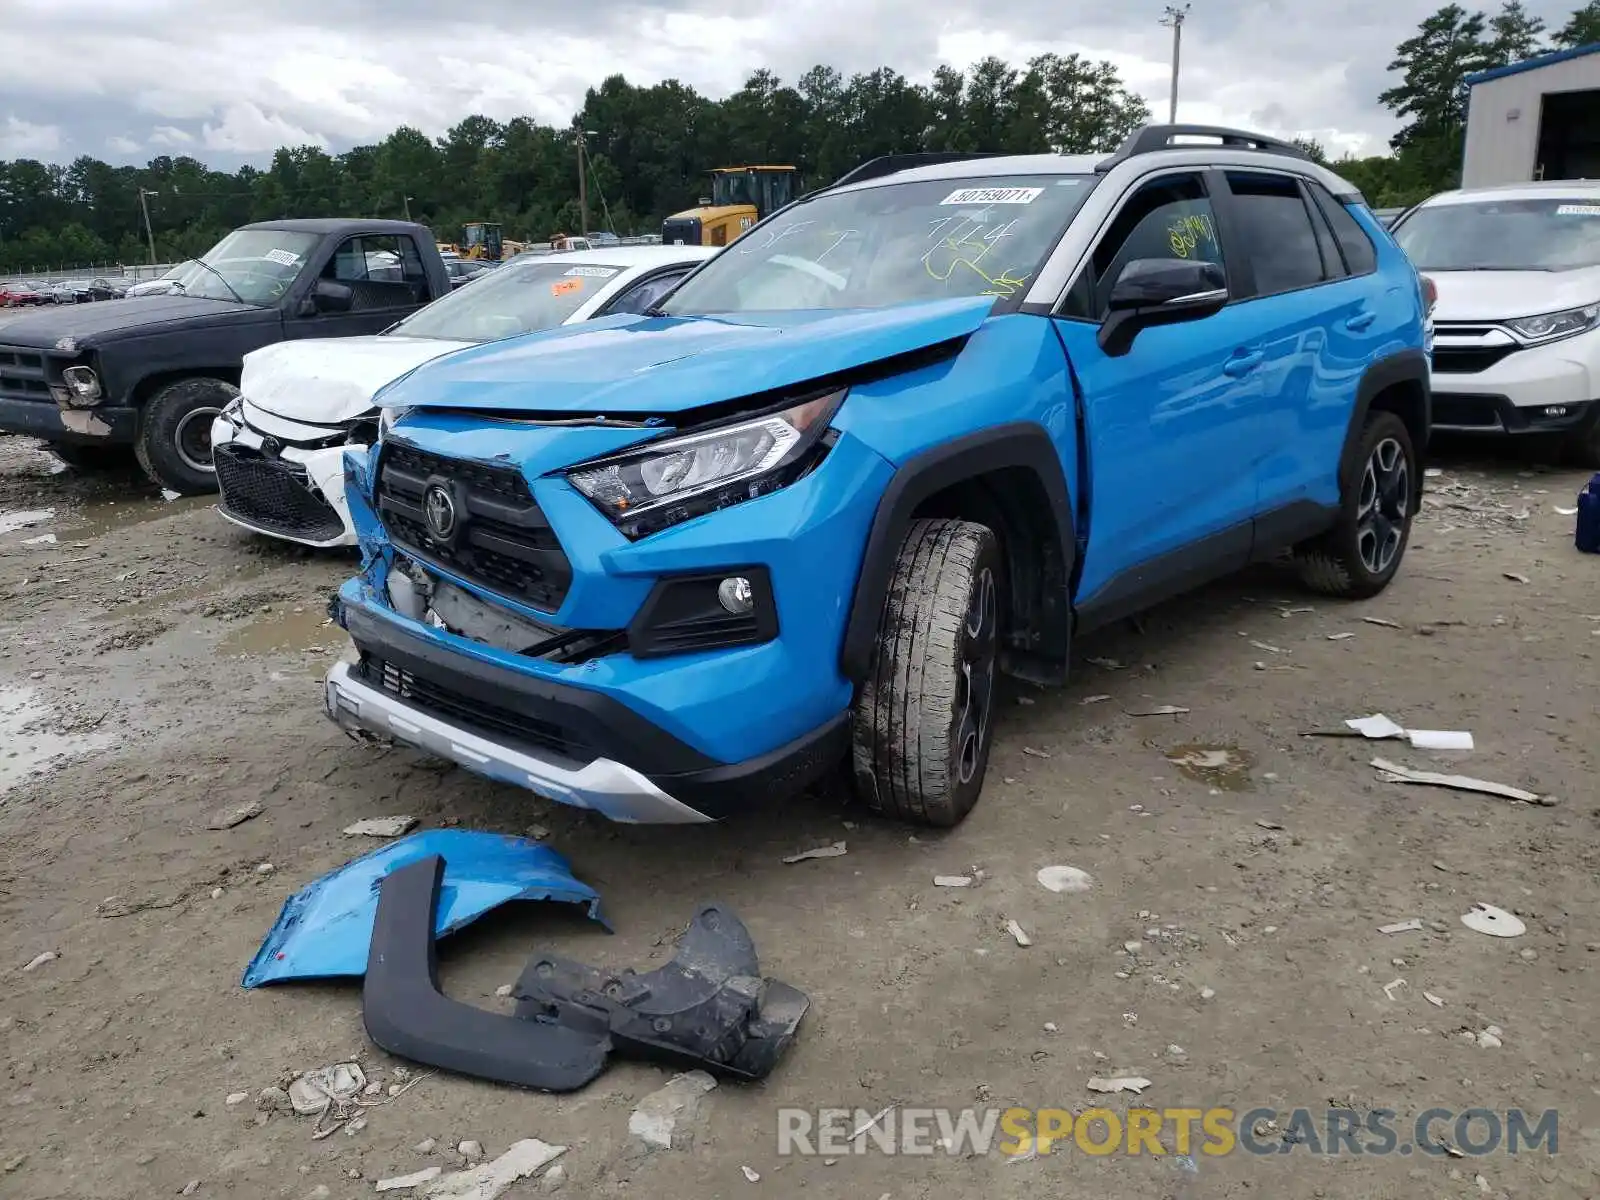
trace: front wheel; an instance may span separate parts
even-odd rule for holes
[[[980,796],[992,740],[1001,626],[1006,594],[1002,555],[996,534],[986,526],[961,520],[924,519],[912,522],[898,554],[870,667],[854,707],[852,761],[856,793],[871,809],[928,826],[952,827],[963,821]]]
[[[135,449],[140,465],[155,482],[182,495],[198,495],[217,491],[211,444],[211,425],[226,405],[239,394],[238,389],[221,379],[202,377],[175,381],[156,393],[144,407]]]
[[[1369,415],[1355,454],[1346,465],[1339,513],[1335,527],[1320,537],[1296,549],[1295,558],[1304,584],[1315,591],[1340,598],[1363,599],[1377,595],[1390,584],[1404,555],[1420,495],[1420,473],[1411,437],[1403,421],[1393,413],[1381,411]]]

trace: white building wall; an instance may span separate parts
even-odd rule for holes
[[[1462,187],[1475,187],[1531,181],[1535,176],[1542,98],[1548,93],[1600,89],[1600,54],[1592,54],[1482,82],[1471,89],[1466,137]]]

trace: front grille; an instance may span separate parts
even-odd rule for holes
[[[1438,374],[1475,374],[1486,370],[1516,351],[1517,346],[1457,347],[1441,346],[1436,343],[1433,352],[1433,369]]]
[[[570,759],[587,762],[595,756],[582,743],[572,737],[560,724],[511,711],[421,677],[392,662],[373,655],[363,654],[360,660],[360,674],[369,685],[383,690],[430,714],[465,728],[521,748],[554,753]]]
[[[415,559],[441,568],[493,592],[546,611],[558,609],[573,580],[570,562],[520,472],[514,468],[454,459],[428,453],[402,442],[384,442],[378,473],[377,496],[379,513],[391,540]],[[436,539],[427,526],[423,506],[424,494],[434,481],[449,489],[457,501],[458,527],[449,539]]]
[[[0,398],[50,402],[52,398],[46,380],[45,357],[42,351],[27,348],[0,346]]]
[[[1435,425],[1468,428],[1496,428],[1500,426],[1498,397],[1489,396],[1458,395],[1436,392],[1433,395],[1432,420]]]
[[[330,541],[342,535],[345,526],[338,512],[310,489],[309,478],[303,466],[281,459],[269,459],[247,447],[219,443],[212,448],[223,511],[253,526],[281,535],[313,541]]]

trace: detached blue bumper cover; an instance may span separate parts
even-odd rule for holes
[[[463,830],[428,830],[399,839],[316,880],[289,898],[270,932],[243,975],[242,984],[247,989],[281,981],[362,976],[366,971],[382,880],[399,867],[433,856],[441,856],[448,865],[440,890],[434,933],[436,939],[459,929],[489,911],[512,900],[553,900],[586,905],[590,917],[610,929],[601,913],[599,893],[573,876],[565,859],[553,849],[527,839]]]

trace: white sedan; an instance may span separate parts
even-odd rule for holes
[[[239,397],[213,422],[212,446],[223,518],[252,531],[315,547],[353,546],[357,541],[344,498],[343,454],[346,447],[370,445],[377,438],[379,412],[371,400],[381,387],[427,361],[465,347],[607,315],[646,312],[689,271],[717,251],[711,247],[645,245],[522,257],[430,304],[377,336],[289,341],[268,346],[245,356]]]

